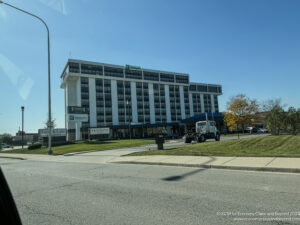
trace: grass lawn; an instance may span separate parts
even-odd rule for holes
[[[156,142],[153,140],[136,139],[132,139],[130,140],[108,140],[98,141],[80,142],[73,144],[58,146],[52,148],[53,152],[54,155],[58,155],[75,152],[94,150],[101,150],[117,148],[129,147],[142,145],[153,144]],[[36,154],[47,154],[48,149],[46,147],[42,147],[41,149],[30,150],[26,149],[19,149],[8,151],[2,152],[5,153],[15,153]]]
[[[252,135],[249,133],[238,133],[240,134],[236,133],[230,133],[226,134],[222,134],[221,136],[227,136],[225,137],[232,136],[238,136],[239,134],[239,136]]]
[[[264,157],[270,156],[271,157],[300,157],[300,136],[286,135],[280,136],[269,136],[231,140],[222,141],[218,142],[210,142],[193,144],[164,150],[157,150],[138,152],[130,154],[130,156],[153,155],[177,155],[200,156],[242,156],[247,157],[251,156]]]

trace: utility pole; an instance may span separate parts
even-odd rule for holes
[[[21,105],[22,117],[22,132],[21,130],[22,134],[21,133],[22,137],[22,150],[24,146],[23,147],[24,143],[24,108],[26,107],[22,106]]]
[[[131,118],[130,120],[131,116],[130,118],[130,113],[128,113],[128,117],[129,129],[129,136],[131,140],[131,126],[130,128]],[[128,110],[129,112],[129,101],[127,98],[127,102],[126,102]]]

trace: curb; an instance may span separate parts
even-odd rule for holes
[[[21,160],[25,160],[27,159],[19,157],[7,156],[1,156],[0,154],[0,158],[4,158],[15,159]]]
[[[257,167],[237,166],[228,166],[214,165],[210,165],[190,164],[174,163],[154,162],[142,162],[128,161],[124,161],[122,162],[114,162],[112,163],[129,164],[137,164],[156,165],[173,166],[192,167],[208,169],[222,169],[237,170],[256,171],[275,172],[298,173],[300,173],[300,168],[288,168],[268,167]]]

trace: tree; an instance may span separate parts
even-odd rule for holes
[[[262,110],[265,112],[270,112],[275,106],[279,106],[283,108],[287,106],[285,105],[283,105],[281,101],[281,99],[270,99],[268,100],[264,102],[263,102],[262,106]]]
[[[2,137],[0,142],[3,143],[10,145],[12,144],[13,140],[13,139],[12,135],[8,134],[9,133],[4,133],[2,136]]]
[[[224,120],[229,128],[231,130],[243,128],[241,129],[244,131],[246,125],[254,125],[256,122],[257,118],[257,114],[259,110],[259,105],[255,99],[251,99],[247,97],[243,94],[239,94],[231,98],[227,103],[227,112],[224,113]]]
[[[266,123],[266,125],[272,135],[279,135],[281,130],[284,126],[284,121],[285,115],[283,108],[279,104],[275,104],[272,109],[268,112],[265,119]]]
[[[296,110],[297,109],[293,107],[289,107],[289,108],[286,114],[284,119],[284,123],[286,130],[290,132],[292,134],[296,135],[300,128],[300,109]]]

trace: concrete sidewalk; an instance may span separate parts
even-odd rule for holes
[[[127,150],[123,149],[121,152],[116,150],[93,152],[69,156],[62,155],[54,156],[34,154],[23,154],[1,153],[0,158],[11,158],[25,160],[43,161],[62,162],[85,163],[94,163],[98,164],[107,163],[142,164],[153,165],[178,166],[190,167],[223,169],[242,170],[262,171],[285,172],[300,173],[300,158],[269,157],[232,157],[210,156],[169,156],[165,155],[147,156],[121,156],[132,152],[131,148]]]
[[[206,168],[225,169],[242,170],[263,171],[282,172],[287,172],[300,173],[300,158],[294,158],[272,157],[232,157],[210,156],[169,156],[163,155],[159,156],[157,155],[155,156],[127,156],[118,158],[110,161],[110,162],[115,163],[140,164],[156,165],[177,166],[191,167]]]

